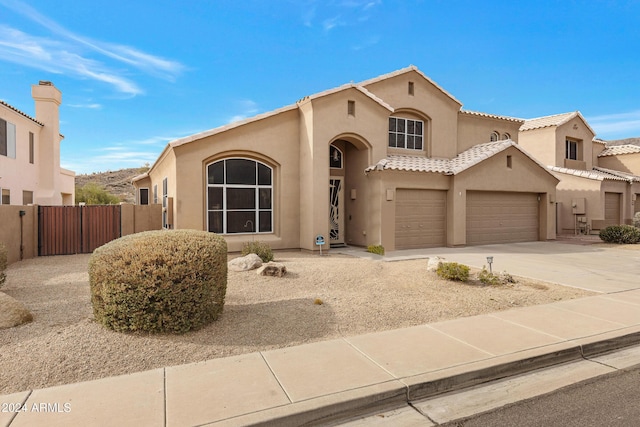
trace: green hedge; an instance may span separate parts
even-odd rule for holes
[[[8,252],[6,247],[1,241],[0,244],[0,288],[4,284],[6,279],[6,275],[5,271],[7,267],[8,263]]]
[[[609,226],[599,232],[599,236],[603,241],[608,243],[629,244],[634,244],[640,242],[640,229],[629,225],[612,225],[614,226]]]
[[[381,245],[371,245],[367,247],[367,252],[380,255],[384,255],[385,253],[384,247]]]
[[[131,235],[115,240],[95,250],[90,258],[89,272],[92,301],[95,319],[107,327],[116,331],[137,331],[182,333],[196,329],[218,318],[223,309],[227,283],[227,245],[222,237],[209,232],[190,230],[162,230],[145,232]]]

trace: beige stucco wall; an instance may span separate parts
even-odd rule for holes
[[[73,205],[75,194],[75,172],[60,168],[60,147],[61,141],[59,119],[59,109],[62,99],[61,93],[54,85],[32,85],[32,95],[35,102],[35,118],[39,123],[3,105],[0,105],[0,117],[16,126],[16,158],[0,156],[0,188],[10,189],[10,205],[21,205],[25,203],[23,199],[23,191],[33,192],[33,203],[45,205]],[[29,162],[29,135],[30,131],[34,136],[33,164]]]
[[[0,241],[4,243],[7,248],[9,264],[20,260],[21,235],[22,235],[23,259],[35,258],[38,254],[38,211],[37,206],[20,206],[2,205],[0,209]],[[21,221],[20,211],[26,212]]]
[[[555,239],[555,219],[554,204],[556,197],[556,185],[558,181],[555,177],[515,147],[511,147],[476,165],[455,176],[454,183],[456,192],[451,197],[454,202],[454,226],[453,235],[448,238],[448,244],[452,246],[466,244],[466,191],[494,191],[538,193],[540,197],[539,208],[539,220],[540,240]],[[511,168],[507,168],[507,156],[511,156]]]
[[[640,175],[640,153],[635,153],[631,154],[626,154],[605,156],[597,158],[598,165],[601,167],[630,173],[636,175]]]
[[[556,136],[556,166],[564,166],[563,162],[566,154],[566,139],[571,139],[580,141],[577,160],[585,162],[585,166],[586,170],[590,170],[594,167],[593,160],[593,150],[592,145],[595,134],[590,130],[581,118],[578,116],[557,127]]]
[[[42,158],[38,149],[40,138],[40,131],[42,127],[33,121],[22,115],[0,104],[0,117],[10,123],[14,124],[16,128],[16,158],[11,158],[0,154],[0,188],[9,189],[10,193],[10,205],[23,205],[23,191],[32,191],[34,194],[34,200],[38,186],[38,167],[42,162]],[[29,132],[34,133],[34,164],[29,164]]]
[[[520,122],[479,116],[460,112],[458,115],[458,132],[457,151],[458,153],[466,150],[477,144],[481,144],[490,142],[492,132],[497,131],[501,137],[507,132],[514,142],[518,142]]]
[[[402,112],[414,112],[419,114],[427,123],[425,135],[428,157],[453,158],[457,153],[457,117],[461,104],[442,92],[442,90],[423,78],[419,73],[413,71],[367,85],[366,88],[392,106],[396,111],[395,115],[402,116]],[[414,96],[408,94],[408,82],[414,82]],[[388,130],[387,124],[385,124],[385,135]]]
[[[518,137],[518,144],[532,156],[546,166],[564,166],[563,162],[564,156],[564,143],[563,141],[561,157],[558,158],[559,152],[556,146],[556,136],[555,127],[546,127],[548,128],[533,129],[519,132]]]

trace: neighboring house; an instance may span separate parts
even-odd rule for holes
[[[62,138],[59,131],[59,108],[61,101],[61,92],[49,82],[42,82],[32,86],[32,96],[35,102],[35,118],[28,115],[0,100],[0,189],[2,196],[0,204],[23,205],[31,204],[50,205],[74,205],[75,173],[60,167],[60,145]]]
[[[607,148],[600,153],[598,157],[598,162],[601,167],[617,171],[624,176],[632,175],[628,179],[637,179],[640,175],[640,146],[634,144],[614,145],[610,145],[612,141],[607,141]],[[631,191],[631,199],[633,206],[633,214],[640,212],[640,189],[637,185],[633,185]]]
[[[245,241],[261,240],[278,249],[293,248],[317,250],[316,237],[321,234],[331,246],[347,244],[362,246],[382,244],[386,250],[555,239],[555,189],[558,179],[516,143],[523,120],[461,110],[462,104],[413,66],[357,84],[349,84],[309,96],[288,107],[170,142],[148,172],[133,179],[139,202],[164,204],[163,224],[167,228],[207,230],[225,235],[230,251],[237,251]]]
[[[579,112],[573,112],[526,120],[521,127],[519,134],[519,144],[538,160],[545,164],[560,180],[557,189],[557,234],[582,232],[587,233],[599,230],[609,225],[631,223],[634,211],[638,211],[635,201],[640,189],[640,176],[635,176],[640,170],[624,169],[613,160],[621,158],[623,150],[618,147],[607,148],[605,142],[595,138],[595,133]]]

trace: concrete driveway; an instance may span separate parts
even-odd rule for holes
[[[585,289],[603,293],[612,293],[640,288],[640,251],[595,245],[584,246],[573,244],[551,241],[547,242],[533,242],[452,248],[435,248],[389,252],[384,258],[389,261],[411,258],[434,256],[444,257],[448,261],[453,261],[480,268],[484,265],[488,267],[486,256],[494,256],[493,271],[506,271],[511,274]]]

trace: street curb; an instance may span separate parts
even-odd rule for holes
[[[281,427],[335,425],[343,421],[375,412],[383,412],[401,407],[411,402],[501,379],[521,374],[571,361],[599,355],[640,343],[640,330],[630,333],[601,340],[590,341],[595,337],[587,338],[588,342],[582,344],[572,340],[552,347],[556,350],[548,351],[549,346],[477,362],[436,372],[403,378],[355,390],[348,391],[240,416],[208,424],[210,426],[276,426]],[[494,363],[501,359],[511,359],[504,362]]]

